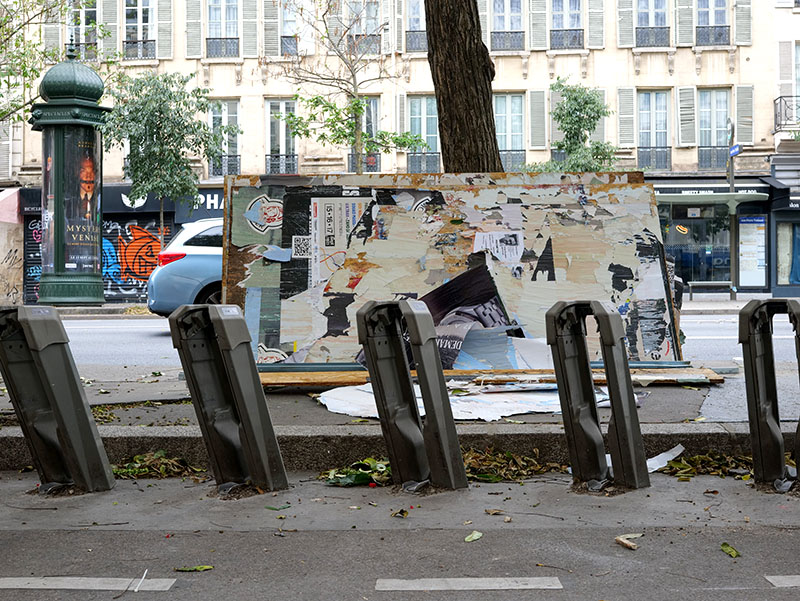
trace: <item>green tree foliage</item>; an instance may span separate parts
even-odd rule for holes
[[[113,81],[109,91],[115,103],[102,128],[106,148],[123,147],[127,140],[128,146],[125,174],[132,181],[130,198],[142,198],[150,194],[160,199],[160,221],[162,247],[164,234],[163,202],[166,197],[176,202],[194,203],[197,196],[198,177],[192,168],[192,157],[204,157],[210,161],[222,154],[224,138],[240,132],[236,125],[223,125],[212,129],[204,118],[215,104],[208,97],[208,90],[201,88],[188,89],[187,85],[194,77],[177,74],[158,74],[151,72],[134,78],[121,74]]]
[[[371,133],[364,128],[364,115],[366,111],[367,101],[364,97],[350,97],[343,106],[322,96],[314,96],[306,98],[296,95],[295,99],[306,110],[302,116],[296,113],[284,115],[293,134],[301,138],[312,138],[322,144],[358,148],[357,154],[367,154],[386,151],[392,149],[426,148],[427,146],[419,135],[406,132],[398,133],[376,130]],[[361,174],[361,164],[356,164],[356,171]]]
[[[562,161],[551,161],[534,164],[527,167],[532,171],[555,171],[578,172],[608,171],[615,167],[617,147],[605,142],[590,141],[590,135],[596,128],[603,117],[610,116],[612,112],[604,102],[600,91],[577,84],[567,84],[566,80],[559,78],[550,87],[551,91],[560,94],[561,100],[550,113],[563,133],[563,140],[554,143],[555,149],[566,152],[566,159]]]

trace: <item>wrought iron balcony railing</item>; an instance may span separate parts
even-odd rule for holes
[[[240,155],[222,155],[210,163],[210,177],[218,177],[228,175],[236,175],[240,174]]]
[[[774,129],[776,132],[789,129],[796,129],[800,124],[800,96],[780,96],[774,100]]]
[[[519,171],[524,164],[525,166],[526,156],[526,152],[523,150],[501,150],[500,153],[501,161],[505,172],[512,172]]]
[[[701,170],[719,170],[727,168],[727,164],[729,156],[729,148],[726,146],[698,146],[698,168]]]
[[[696,46],[726,46],[730,44],[730,26],[696,26]]]
[[[77,60],[87,62],[93,62],[98,60],[97,43],[95,42],[89,42],[87,43],[79,43],[65,44],[65,49],[67,49],[71,46],[74,48]]]
[[[647,169],[666,171],[671,170],[671,147],[639,147],[637,150],[637,166],[642,169],[649,168]]]
[[[265,170],[267,174],[298,174],[298,154],[267,154],[265,162],[266,165]]]
[[[670,32],[669,27],[636,27],[636,47],[670,47]]]
[[[360,55],[367,54],[379,54],[381,45],[381,36],[378,34],[349,34],[347,37],[348,49],[351,53]]]
[[[380,153],[371,153],[362,155],[362,171],[365,173],[380,172],[381,158]],[[348,156],[348,172],[355,173],[356,171],[355,165],[356,165],[355,153],[350,153]]]
[[[566,160],[567,154],[565,150],[551,149],[551,161],[556,162],[562,162]]]
[[[584,29],[555,29],[550,31],[550,45],[551,49],[584,49]]]
[[[491,31],[491,51],[503,51],[524,50],[524,31]]]
[[[428,152],[409,152],[407,155],[407,173],[436,173],[440,172],[440,153]]]
[[[427,52],[427,31],[406,31],[406,52]]]
[[[156,40],[123,40],[123,60],[131,60],[154,59],[156,55]]]
[[[207,58],[214,58],[239,57],[239,38],[207,38],[206,54]]]
[[[281,46],[280,51],[282,56],[294,56],[298,55],[298,40],[297,36],[281,36],[280,41]]]

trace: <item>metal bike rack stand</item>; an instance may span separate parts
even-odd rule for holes
[[[405,300],[396,302],[367,302],[357,313],[358,339],[364,349],[384,438],[386,442],[395,483],[431,481],[434,485],[454,489],[468,487],[467,479],[441,365],[433,322],[426,305],[422,301]],[[404,342],[403,321],[406,325],[426,414],[423,427],[418,410]]]
[[[617,482],[631,488],[642,488],[650,485],[645,453],[630,375],[622,319],[614,307],[609,302],[593,301],[559,301],[548,310],[545,317],[547,342],[551,347],[573,477],[576,481],[587,482],[592,489],[602,489],[612,477]],[[597,321],[612,411],[608,433],[608,441],[612,462],[612,472],[608,468],[596,405],[593,381],[586,338],[586,318],[592,314]]]
[[[44,306],[0,307],[0,369],[41,482],[40,493],[48,493],[60,487],[73,485],[86,492],[110,490],[115,484],[115,479],[83,389],[69,346],[69,340],[56,309]]]
[[[795,331],[795,341],[799,369],[800,365],[800,301],[785,299],[770,299],[762,301],[752,299],[739,312],[739,341],[742,346],[749,421],[755,481],[769,483],[779,492],[786,492],[792,485],[792,476],[785,462],[783,437],[780,426],[772,335],[773,327],[772,319],[775,314],[787,314]],[[795,438],[794,458],[800,456],[800,423]]]
[[[220,492],[225,493],[237,486],[249,483],[269,491],[288,488],[288,481],[258,372],[253,358],[247,326],[239,308],[234,305],[185,305],[175,310],[169,317],[173,345],[178,351],[206,446],[211,466]]]

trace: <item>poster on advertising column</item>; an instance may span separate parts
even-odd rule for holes
[[[766,215],[748,215],[739,217],[739,287],[766,287]]]

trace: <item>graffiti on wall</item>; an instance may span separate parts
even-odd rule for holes
[[[155,219],[147,221],[132,220],[124,223],[117,221],[103,221],[102,270],[106,299],[110,301],[117,300],[145,300],[147,280],[157,265],[157,256],[161,249],[160,233]],[[165,225],[165,240],[169,239],[170,227]]]
[[[17,224],[5,223],[0,223],[0,237],[5,241],[0,252],[0,305],[14,305],[22,303],[23,254],[20,250],[21,227]]]

